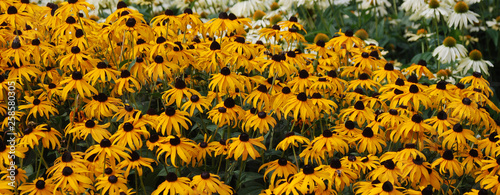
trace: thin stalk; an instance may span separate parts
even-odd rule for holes
[[[297,171],[299,171],[299,163],[298,162],[296,153],[295,148],[296,147],[292,146],[292,150],[294,155],[295,163],[297,167]]]

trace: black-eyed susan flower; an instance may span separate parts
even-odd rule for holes
[[[140,114],[137,114],[135,117],[119,125],[118,130],[109,138],[113,140],[113,144],[124,147],[127,146],[133,150],[136,150],[142,147],[142,137],[148,139],[150,135],[146,128],[146,123],[140,120],[139,121]]]
[[[487,137],[487,138],[479,140],[478,143],[478,148],[479,150],[483,150],[484,148],[484,154],[487,156],[495,156],[497,153],[499,143],[498,142],[500,139],[497,132],[491,132]]]
[[[456,148],[457,147],[464,144],[468,144],[468,142],[467,141],[475,143],[477,140],[472,131],[468,129],[464,129],[462,125],[458,123],[454,125],[452,129],[446,131],[441,134],[440,137],[444,137],[443,141],[442,143],[444,147],[448,149],[452,149],[453,148],[455,144],[457,144]]]
[[[380,84],[372,80],[368,74],[367,73],[363,73],[358,76],[358,79],[353,80],[349,81],[349,85],[347,86],[347,90],[353,90],[359,87],[360,87],[367,90],[374,90],[379,88],[380,86]]]
[[[222,67],[220,73],[216,74],[214,74],[210,80],[209,87],[212,91],[216,88],[221,92],[233,92],[237,89],[235,88],[244,89],[244,87],[240,81],[241,80],[241,76],[233,72],[227,67]]]
[[[40,128],[36,128],[31,125],[28,125],[28,127],[22,131],[22,136],[19,140],[19,143],[23,145],[28,146],[33,149],[34,149],[34,147],[38,146],[39,142],[40,139],[46,136],[42,131],[42,129]]]
[[[473,148],[469,150],[466,157],[461,163],[465,170],[465,174],[473,173],[477,171],[483,164],[481,160],[482,160],[483,156],[481,152],[476,149]]]
[[[402,70],[406,75],[410,75],[415,74],[418,78],[419,79],[424,75],[428,77],[430,79],[435,78],[435,77],[432,73],[427,67],[427,62],[424,60],[420,60],[417,64],[413,64],[410,66]]]
[[[245,133],[241,133],[238,137],[230,139],[231,143],[230,141],[228,152],[228,157],[226,158],[230,158],[234,157],[235,160],[238,160],[241,156],[241,160],[245,161],[248,158],[249,154],[251,158],[255,160],[256,158],[260,157],[260,156],[259,152],[254,147],[258,147],[266,151],[266,147],[261,143],[264,139],[262,136],[257,138],[250,138],[250,136],[249,135]]]
[[[87,158],[94,154],[96,154],[97,159],[100,163],[104,163],[104,161],[109,159],[109,163],[111,164],[111,167],[115,167],[117,163],[121,161],[121,159],[127,158],[129,154],[125,153],[131,150],[125,147],[112,144],[111,140],[104,138],[99,142],[101,143],[94,145],[93,145],[89,147],[86,151],[85,159],[86,158]]]
[[[165,60],[162,56],[158,55],[157,54],[154,58],[154,62],[151,62],[145,71],[146,71],[148,77],[154,82],[165,80],[169,79],[167,78],[172,78],[172,72],[178,70],[179,66],[178,65]]]
[[[257,113],[257,114],[250,117],[246,120],[244,124],[244,128],[246,132],[250,132],[250,130],[256,131],[258,130],[261,134],[265,134],[277,124],[276,120],[265,112],[262,111]]]
[[[156,128],[156,132],[160,132],[164,135],[172,135],[172,130],[175,130],[176,135],[181,135],[181,127],[185,128],[187,130],[189,127],[187,123],[192,124],[190,120],[186,117],[188,113],[184,111],[177,110],[173,107],[169,106],[165,110],[157,119],[158,122]]]
[[[426,133],[436,134],[435,133],[434,129],[429,125],[423,122],[423,120],[422,116],[418,114],[414,114],[411,118],[412,119],[406,121],[400,125],[398,127],[396,130],[391,132],[391,140],[396,141],[403,140],[405,140],[403,141],[416,139],[417,137],[420,138]],[[419,144],[421,144],[423,140],[419,140]]]
[[[191,163],[191,162],[196,155],[197,149],[197,145],[191,140],[187,138],[181,137],[176,136],[178,135],[171,135],[166,138],[164,143],[160,143],[157,153],[157,158],[160,158],[161,155],[165,153],[165,162],[167,162],[167,158],[170,157],[170,161],[173,166],[176,167]],[[181,162],[181,164],[178,163]]]
[[[49,183],[55,183],[54,188],[56,192],[59,187],[65,191],[72,191],[78,193],[83,193],[86,189],[91,188],[92,188],[92,182],[84,173],[89,172],[85,169],[84,169],[73,167],[66,166],[60,171],[55,172],[53,176],[49,179]]]
[[[383,68],[379,68],[379,69],[373,72],[373,79],[374,81],[382,83],[384,80],[388,83],[393,83],[399,78],[404,78],[404,76],[400,71],[395,69],[393,64],[388,62],[388,63],[385,64]]]
[[[207,98],[203,96],[194,94],[189,99],[189,101],[188,101],[183,104],[181,109],[184,111],[188,111],[189,108],[189,116],[193,116],[194,114],[195,108],[198,112],[203,113],[204,113],[204,110],[209,109],[210,106],[208,100],[207,102]]]
[[[220,181],[219,176],[205,171],[198,175],[194,176],[192,181],[190,185],[196,193],[207,194],[211,194],[216,193],[222,195],[229,195],[233,194],[233,189],[222,181]]]
[[[361,47],[365,44],[364,43],[360,38],[354,36],[354,32],[351,30],[346,30],[345,33],[342,33],[340,28],[339,30],[340,31],[335,34],[341,35],[332,39],[327,43],[326,42],[326,47],[333,47],[336,51],[340,51],[341,47],[344,46],[347,51],[350,51],[353,47],[358,46],[356,47]]]
[[[40,124],[42,125],[38,125],[35,129],[40,129],[45,135],[46,136],[42,137],[42,143],[44,148],[49,148],[54,149],[57,147],[58,149],[61,145],[59,140],[62,136],[62,134],[54,128],[47,124]]]
[[[426,158],[425,155],[419,150],[416,149],[416,144],[412,143],[406,143],[408,144],[404,144],[404,148],[396,153],[394,160],[399,162],[408,160],[415,159],[418,157],[423,159],[425,162]]]
[[[229,97],[222,102],[216,105],[212,110],[208,112],[208,118],[212,120],[212,122],[213,122],[220,127],[224,125],[230,125],[234,127],[237,125],[239,120],[244,116],[245,116],[245,112],[240,106],[236,105],[236,104],[233,98]]]
[[[111,135],[107,129],[110,125],[110,123],[106,123],[102,125],[99,125],[97,121],[90,119],[89,119],[84,122],[78,123],[77,123],[70,129],[66,131],[66,134],[72,134],[75,136],[74,139],[79,138],[77,139],[82,139],[86,140],[88,135],[91,135],[92,139],[93,139],[97,142],[101,142],[100,141],[105,138],[108,139]]]
[[[54,185],[55,184],[48,183],[44,178],[40,177],[31,182],[22,184],[18,189],[21,191],[21,195],[49,195],[54,194],[54,190],[55,190]],[[57,192],[55,194],[59,194],[61,193]]]
[[[479,121],[480,119],[480,115],[478,115],[479,112],[477,103],[468,98],[465,98],[461,99],[456,99],[448,104],[448,108],[451,112],[451,116],[456,118],[460,120],[467,120],[470,122],[475,123]]]
[[[386,147],[386,143],[383,138],[381,138],[377,133],[376,135],[370,127],[366,127],[362,132],[361,134],[358,134],[354,141],[357,142],[358,150],[358,151],[362,153],[366,151],[371,154],[375,154],[381,152],[383,148],[382,149],[382,145]]]
[[[19,110],[27,110],[29,109],[28,115],[27,117],[33,116],[35,119],[38,116],[49,118],[50,118],[50,115],[54,115],[60,112],[55,108],[53,103],[47,100],[47,97],[43,96],[37,98],[33,97],[26,96],[25,99],[29,104],[19,106]]]
[[[402,176],[403,178],[407,178],[414,187],[418,185],[422,180],[422,178],[425,178],[426,180],[430,180],[429,174],[427,170],[427,169],[431,167],[430,163],[426,162],[424,158],[417,156],[416,158],[412,158],[402,161],[402,167],[401,165],[402,172]]]
[[[449,150],[446,150],[443,154],[441,158],[438,159],[432,163],[432,168],[439,166],[439,172],[442,174],[450,174],[450,176],[455,174],[459,176],[463,175],[463,168],[460,164],[455,158],[453,154],[453,151]]]
[[[286,151],[288,148],[293,147],[299,147],[299,144],[309,145],[310,144],[310,140],[300,135],[297,135],[293,132],[288,132],[287,134],[286,132],[285,138],[277,144],[276,149],[281,149],[282,151]]]
[[[288,115],[291,111],[293,114],[294,119],[299,119],[299,117],[303,120],[309,120],[311,121],[315,119],[318,115],[318,109],[317,111],[312,103],[312,100],[307,97],[306,93],[302,92],[295,97],[291,96],[287,101],[286,99],[287,103],[284,105],[284,109],[283,112],[285,116],[289,116]]]
[[[110,117],[114,115],[114,113],[118,112],[120,106],[121,108],[122,104],[121,100],[113,97],[110,97],[104,93],[98,93],[91,98],[93,99],[84,106],[84,110],[87,116],[92,117],[94,117],[100,120],[105,117]]]
[[[341,120],[345,121],[346,120],[356,121],[358,125],[362,125],[366,122],[367,122],[371,121],[375,119],[375,115],[373,110],[371,108],[365,107],[364,103],[361,101],[357,101],[354,105],[346,109],[341,110],[340,113],[341,116]]]
[[[356,173],[342,165],[341,161],[337,158],[333,158],[330,162],[330,164],[321,166],[320,167],[330,175],[331,181],[333,182],[336,191],[341,191],[347,186],[348,186],[355,181],[358,177]]]
[[[204,70],[211,73],[215,72],[226,65],[230,58],[225,57],[231,55],[225,50],[221,50],[221,45],[215,39],[210,45],[208,50],[203,50],[199,52],[199,59],[198,63],[195,67],[200,70]]]
[[[394,96],[394,97],[391,103],[391,107],[395,107],[397,105],[405,105],[410,106],[416,110],[418,110],[419,109],[421,105],[425,108],[431,107],[432,103],[430,99],[426,93],[415,84],[411,84],[408,90],[409,91],[405,91],[401,94]]]
[[[326,190],[327,186],[325,185],[325,181],[331,182],[329,175],[326,171],[321,170],[321,167],[316,167],[316,168],[311,165],[305,165],[302,169],[301,171],[294,175],[290,184],[292,186],[302,193],[303,194],[311,193],[317,189]]]
[[[54,165],[48,169],[48,173],[49,175],[53,175],[54,173],[63,171],[64,168],[67,167],[83,169],[86,169],[85,163],[82,157],[80,152],[73,152],[65,151],[64,153],[54,161]]]
[[[102,175],[98,177],[97,176],[96,190],[101,191],[101,193],[118,194],[120,194],[120,189],[127,189],[127,180],[123,175],[117,174],[114,174],[110,175]]]
[[[68,96],[68,94],[71,90],[76,89],[78,93],[81,97],[91,97],[93,93],[94,94],[97,94],[98,92],[94,87],[90,85],[81,72],[77,71],[74,71],[71,76],[71,78],[67,78],[59,83],[64,86],[62,93],[62,100],[66,100]]]
[[[264,175],[264,180],[266,180],[269,173],[273,173],[271,175],[270,182],[271,184],[275,184],[277,182],[277,178],[288,178],[289,175],[293,175],[297,173],[297,167],[291,162],[284,158],[282,158],[263,164],[258,170],[260,173],[260,170],[266,167],[267,167],[265,172]]]
[[[126,104],[112,117],[117,120],[115,121],[120,121],[122,118],[125,122],[126,121],[132,118],[134,114],[137,110],[129,104]]]
[[[19,84],[23,84],[25,80],[29,82],[31,82],[33,77],[36,77],[36,75],[40,75],[42,72],[33,64],[25,63],[7,62],[7,66],[6,70],[9,70],[8,79],[17,81]]]
[[[398,191],[404,188],[393,185],[395,184],[394,182],[386,181],[385,182],[377,184],[375,184],[375,186],[371,191],[370,189],[370,194],[387,195],[402,195],[405,193]]]
[[[189,99],[192,95],[196,95],[200,96],[199,92],[193,89],[188,88],[186,85],[185,81],[179,78],[175,80],[175,85],[170,89],[165,92],[162,97],[165,101],[167,106],[172,104],[175,102],[178,108],[179,107],[181,106],[181,102],[184,98],[185,95]]]
[[[190,183],[190,179],[186,177],[181,177],[179,178],[175,173],[171,172],[168,172],[166,176],[166,180],[158,186],[156,190],[152,192],[152,195],[173,194],[181,194],[179,193],[188,194],[194,194],[192,189],[189,184]]]
[[[325,129],[321,135],[312,140],[310,145],[312,146],[314,151],[318,153],[324,154],[326,151],[330,157],[333,156],[334,152],[339,152],[343,154],[344,154],[348,151],[349,147],[347,143],[344,138],[334,133],[327,129]]]
[[[250,93],[245,99],[245,103],[251,104],[253,107],[257,108],[261,108],[270,109],[271,107],[271,96],[268,92],[268,90],[266,86],[262,84],[261,84]]]
[[[141,87],[141,84],[131,75],[130,71],[126,70],[122,70],[120,74],[120,78],[119,78],[115,81],[116,85],[113,90],[113,92],[114,92],[121,96],[122,94],[123,96],[124,92],[135,93],[136,91],[140,91]]]
[[[442,110],[438,112],[437,115],[431,118],[423,120],[430,125],[432,125],[432,128],[436,129],[438,134],[440,135],[444,132],[452,128],[452,125],[458,123],[458,119],[452,117],[448,117],[448,114],[444,111]]]
[[[129,158],[125,158],[125,159],[117,165],[118,169],[125,169],[124,176],[127,177],[132,169],[136,170],[139,176],[143,176],[143,167],[145,167],[149,168],[152,172],[154,171],[152,166],[150,165],[156,161],[150,158],[142,157],[137,153],[138,152],[132,151]]]
[[[388,181],[392,183],[399,184],[401,176],[402,176],[402,171],[400,167],[396,166],[396,163],[392,160],[389,159],[382,162],[381,161],[381,166],[369,173],[368,177],[374,180],[374,179],[378,179],[382,182]]]

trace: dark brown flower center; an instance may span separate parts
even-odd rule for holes
[[[310,165],[305,165],[303,168],[303,173],[307,175],[315,173],[314,172],[314,167]]]
[[[175,115],[176,111],[175,108],[174,108],[170,106],[166,108],[165,113],[167,116],[171,116]]]
[[[125,122],[127,123],[124,123],[123,128],[125,132],[129,132],[133,130],[134,128],[133,124],[129,122]]]
[[[73,174],[73,169],[70,167],[67,166],[63,168],[62,174],[65,176],[69,176]]]
[[[443,159],[448,160],[453,160],[454,158],[453,151],[449,150],[447,150],[443,153],[442,157]]]
[[[176,146],[180,144],[181,142],[180,138],[177,136],[175,134],[173,139],[172,137],[169,141],[169,142],[172,146]]]
[[[45,189],[45,181],[41,180],[38,180],[35,184],[36,188],[41,190]]]
[[[336,169],[340,169],[342,167],[341,162],[338,158],[333,158],[330,163],[330,167]]]
[[[355,109],[358,110],[364,110],[365,108],[364,103],[361,101],[357,101],[354,106]]]
[[[386,181],[382,186],[382,189],[386,192],[392,192],[394,189],[393,185],[390,181]]]
[[[463,128],[461,124],[458,123],[453,126],[453,131],[459,133],[463,131]]]
[[[74,159],[73,158],[71,152],[67,151],[65,151],[61,157],[62,162],[67,162],[65,163],[70,162]]]
[[[111,146],[111,141],[108,139],[105,138],[101,140],[100,145],[102,148],[106,148]]]
[[[72,74],[72,79],[75,80],[81,80],[83,77],[82,73],[78,71],[74,71]]]
[[[278,164],[281,166],[285,166],[289,163],[288,162],[285,158],[282,158],[278,159]]]

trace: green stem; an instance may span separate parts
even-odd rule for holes
[[[295,163],[297,167],[297,171],[299,171],[299,164],[296,153],[294,146],[292,146],[292,150],[294,155]]]

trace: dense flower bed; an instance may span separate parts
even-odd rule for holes
[[[1,183],[0,194],[222,194],[477,194],[500,193],[499,121],[496,116],[500,110],[492,100],[494,93],[487,79],[490,75],[488,68],[493,66],[478,49],[469,50],[471,46],[452,33],[467,33],[479,15],[468,9],[477,1],[403,1],[401,9],[419,14],[413,16],[436,24],[407,35],[409,40],[421,43],[422,52],[410,59],[389,58],[391,51],[386,51],[363,29],[341,29],[325,32],[302,24],[315,20],[323,23],[326,18],[294,14],[293,9],[306,12],[330,9],[333,5],[348,6],[350,1],[317,2],[313,5],[296,3],[287,8],[272,8],[266,11],[247,9],[254,1],[244,1],[248,6],[243,8],[236,6],[209,19],[210,13],[197,1],[185,6],[182,13],[169,9],[147,16],[123,1],[93,5],[83,0],[45,4],[41,6],[24,1],[0,1],[0,110],[3,134],[0,144]],[[369,10],[372,16],[386,16],[391,3],[380,0],[367,5],[363,0],[359,10]],[[106,15],[106,9],[112,10],[102,19],[92,14]],[[352,16],[365,14],[361,12],[350,12]],[[150,4],[149,12],[159,9]],[[402,65],[398,60],[412,63]]]

